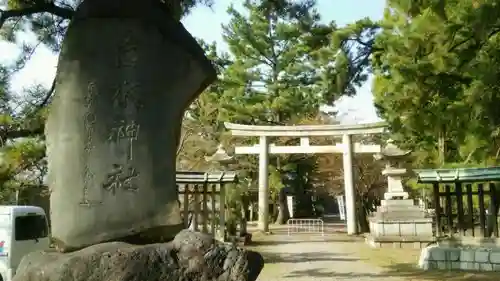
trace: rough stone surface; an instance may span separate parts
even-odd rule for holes
[[[500,267],[496,265],[500,264],[500,248],[461,247],[452,247],[436,245],[432,245],[422,249],[419,261],[419,267],[425,270],[442,269],[478,270],[481,271],[500,271]]]
[[[134,281],[195,281],[199,280],[250,281],[255,281],[263,268],[264,260],[260,254],[217,242],[208,235],[184,230],[179,233],[172,242],[140,246],[117,242],[103,243],[70,253],[48,252],[34,252],[23,258],[13,281],[115,281],[121,280]]]
[[[175,156],[180,134],[181,122],[184,110],[215,77],[215,71],[196,42],[179,22],[174,21],[159,5],[160,1],[146,0],[137,5],[137,1],[125,0],[106,1],[86,0],[80,6],[70,24],[63,43],[58,65],[55,94],[46,126],[47,151],[49,168],[48,181],[51,192],[51,231],[59,251],[68,252],[98,243],[113,241],[120,241],[141,244],[169,241],[182,229],[175,182]]]

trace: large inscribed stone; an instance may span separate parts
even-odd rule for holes
[[[173,21],[158,1],[144,0],[138,6],[136,1],[85,0],[78,9],[75,17],[71,22],[64,40],[58,64],[55,95],[46,126],[47,151],[49,167],[49,185],[51,192],[51,227],[52,235],[60,251],[70,251],[105,241],[122,241],[134,243],[153,243],[172,239],[182,228],[175,179],[175,161],[182,117],[185,109],[215,77],[215,71],[195,41],[180,23]]]

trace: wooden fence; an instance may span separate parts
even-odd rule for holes
[[[425,183],[432,184],[433,195],[434,219],[434,226],[436,237],[449,236],[499,237],[499,231],[498,214],[500,203],[498,182],[500,182],[500,176],[489,174],[484,174],[478,173],[478,170],[482,172],[491,171],[487,169],[466,169],[446,170],[427,170],[426,173],[419,173],[419,183]],[[436,174],[434,177],[428,176],[431,171]]]
[[[236,183],[238,179],[235,172],[213,172],[209,173],[201,172],[177,172],[176,176],[176,180],[179,196],[179,201],[181,204],[183,221],[186,228],[192,227],[194,231],[199,231],[201,226],[201,232],[210,233],[223,239],[226,237],[225,216],[225,199],[226,185],[232,183]]]

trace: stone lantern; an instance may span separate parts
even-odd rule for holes
[[[233,156],[228,155],[228,154],[224,149],[222,144],[219,144],[218,148],[214,154],[210,156],[206,156],[205,159],[208,162],[217,163],[221,165],[224,169],[225,170],[229,164],[231,164],[235,162]]]
[[[425,247],[429,242],[434,241],[432,230],[432,218],[428,218],[423,209],[415,205],[413,199],[409,199],[409,194],[405,192],[403,187],[402,178],[410,174],[404,164],[412,151],[401,150],[390,139],[380,152],[374,156],[376,160],[384,161],[386,165],[382,172],[387,178],[388,187],[380,206],[377,209],[369,218],[370,230],[370,235],[366,240],[372,247],[381,247],[387,244],[392,244],[391,247],[404,247],[405,244],[414,244],[410,247]]]
[[[220,143],[216,151],[213,155],[205,157],[205,160],[210,163],[218,163],[222,169],[223,172],[228,170],[228,165],[235,163],[234,157],[229,155],[224,148]],[[219,201],[219,206],[221,214],[220,221],[221,219],[221,225],[226,225],[225,221],[227,216],[227,213],[225,207],[225,191],[221,185]],[[227,241],[227,236],[226,229],[221,229],[219,233],[219,238],[223,241]],[[245,224],[245,232],[246,230],[246,222]]]
[[[381,152],[373,156],[377,160],[383,161],[386,163],[386,167],[382,172],[383,175],[387,176],[388,185],[388,189],[384,196],[384,200],[402,199],[407,200],[409,197],[408,193],[404,191],[402,181],[402,177],[409,175],[409,171],[403,165],[408,156],[411,154],[411,151],[406,151],[402,150],[394,144],[392,140],[388,140],[386,146],[382,148]]]

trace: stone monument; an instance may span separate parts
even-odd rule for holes
[[[386,145],[379,154],[374,155],[375,159],[386,162],[386,166],[382,173],[387,177],[388,189],[376,212],[370,216],[369,220],[370,228],[370,235],[367,239],[368,243],[375,247],[388,243],[396,244],[396,246],[402,247],[407,243],[413,243],[412,247],[424,247],[428,242],[433,241],[432,228],[432,218],[428,218],[424,210],[414,204],[413,199],[409,199],[409,194],[403,190],[402,178],[410,174],[404,164],[406,158],[410,155],[411,151],[404,151],[400,149],[389,140]]]
[[[134,0],[84,0],[76,10],[68,28],[62,47],[57,70],[55,93],[46,125],[46,132],[51,212],[51,234],[59,252],[50,250],[31,253],[24,256],[15,273],[13,281],[99,281],[120,280],[137,281],[204,280],[255,281],[263,266],[263,257],[257,253],[217,242],[211,236],[182,229],[176,183],[176,152],[179,140],[181,122],[185,109],[216,77],[215,70],[195,40],[178,21],[172,18],[167,6],[158,0],[144,0],[139,3]]]
[[[58,249],[63,252],[70,251],[106,241],[122,241],[142,244],[170,240],[183,228],[178,204],[175,180],[176,153],[184,109],[217,77],[214,69],[193,37],[161,6],[160,1],[146,0],[137,5],[136,1],[124,0],[105,1],[85,0],[77,9],[64,39],[57,68],[55,96],[51,105],[46,127],[51,213],[51,232]]]

